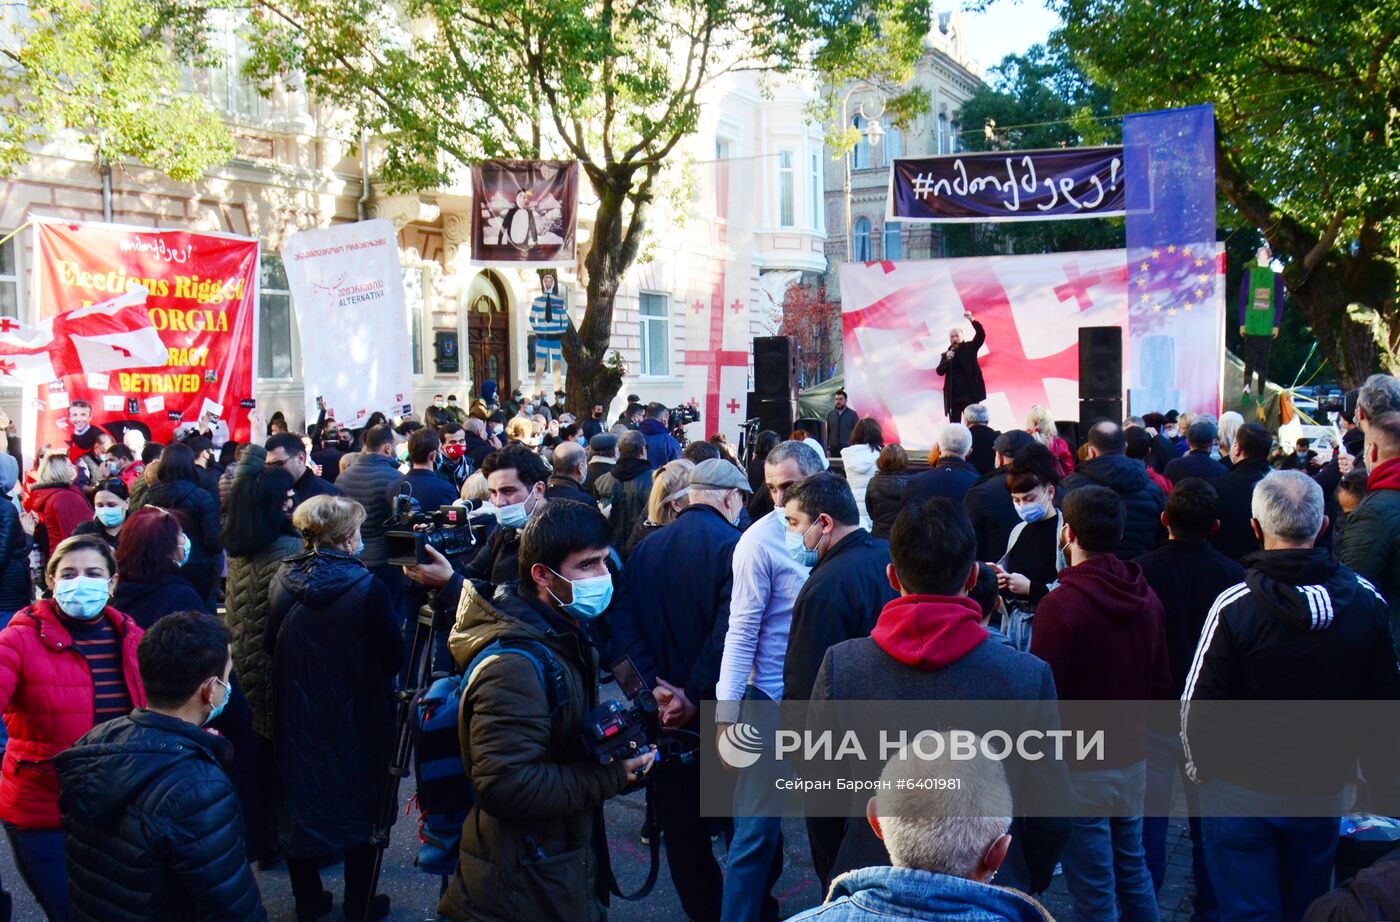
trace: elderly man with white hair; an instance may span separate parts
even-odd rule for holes
[[[1301,471],[1277,471],[1261,479],[1252,490],[1251,525],[1264,550],[1246,556],[1247,578],[1219,595],[1206,619],[1182,696],[1182,736],[1189,775],[1201,784],[1202,831],[1207,865],[1222,919],[1300,919],[1309,904],[1329,889],[1336,854],[1338,818],[1346,806],[1345,794],[1360,758],[1362,771],[1379,783],[1389,780],[1389,771],[1373,764],[1367,773],[1367,734],[1349,733],[1332,720],[1282,706],[1251,711],[1248,720],[1229,720],[1206,702],[1316,700],[1347,702],[1400,698],[1400,681],[1386,603],[1371,583],[1335,561],[1314,543],[1328,525],[1321,488]],[[1305,792],[1307,805],[1283,794]],[[1288,739],[1300,742],[1286,752],[1280,748]]]
[[[1367,431],[1371,420],[1384,413],[1400,411],[1400,380],[1388,374],[1374,374],[1369,377],[1359,390],[1357,400],[1357,423],[1363,431]]]
[[[910,504],[922,503],[932,498],[941,497],[962,503],[968,491],[978,479],[979,473],[968,459],[973,447],[973,437],[968,427],[958,423],[949,423],[939,433],[936,448],[930,453],[931,469],[911,478],[905,500]]]
[[[1014,922],[1042,922],[1052,917],[1034,899],[1016,890],[991,884],[1010,848],[1012,797],[1003,766],[979,752],[974,758],[952,760],[947,746],[925,749],[925,755],[938,751],[938,758],[919,758],[912,749],[903,751],[887,763],[880,777],[884,788],[867,803],[867,822],[885,845],[893,866],[866,867],[835,878],[825,903],[792,919],[844,922],[908,919],[999,919]],[[958,789],[949,789],[948,780],[957,779]]]
[[[981,475],[985,475],[997,466],[996,462],[994,444],[1000,432],[990,427],[988,408],[983,404],[979,403],[970,405],[963,410],[962,424],[968,427],[972,436],[972,448],[968,459]]]

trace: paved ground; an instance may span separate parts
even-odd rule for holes
[[[395,908],[390,918],[399,922],[436,921],[437,881],[412,867],[417,845],[415,817],[402,817],[395,828],[394,841],[386,859],[381,890],[390,894]],[[646,876],[648,852],[637,840],[644,806],[640,794],[614,800],[606,809],[611,851],[623,889],[634,889]],[[783,824],[786,844],[785,871],[776,889],[785,915],[790,915],[821,902],[811,866],[803,823],[790,819]],[[1163,922],[1187,922],[1190,918],[1190,844],[1182,821],[1170,829],[1168,878],[1161,897]],[[631,904],[616,902],[609,917],[620,922],[681,922],[685,919],[669,882],[663,855],[661,876],[652,895],[642,902]],[[272,920],[292,922],[295,918],[290,889],[284,868],[258,874],[263,899]],[[17,875],[9,848],[0,845],[0,876],[16,901],[14,919],[20,922],[43,922],[43,916]],[[1055,918],[1063,921],[1071,918],[1063,882],[1059,877],[1043,899]],[[339,873],[325,873],[326,886],[336,895],[338,920],[341,892]]]

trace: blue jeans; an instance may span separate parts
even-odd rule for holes
[[[1165,878],[1167,859],[1166,840],[1169,823],[1167,816],[1171,810],[1174,778],[1181,777],[1190,816],[1188,820],[1192,845],[1192,867],[1194,885],[1193,922],[1220,922],[1219,910],[1206,865],[1199,813],[1198,786],[1185,776],[1184,753],[1179,735],[1149,732],[1149,750],[1145,810],[1149,815],[1143,817],[1143,845],[1148,868],[1153,880],[1154,892],[1159,893]]]
[[[767,813],[734,817],[734,831],[729,846],[723,889],[722,922],[760,922],[777,919],[778,905],[769,892],[782,872],[783,852],[781,816],[774,807],[777,794],[773,784],[777,767],[770,758],[762,758],[757,764],[739,772],[734,795],[736,813]],[[745,708],[740,719],[760,727],[763,740],[774,740],[777,723],[777,708],[769,705],[756,711]],[[747,686],[744,701],[768,702],[772,700],[754,686]]]
[[[1125,768],[1070,772],[1071,781],[1080,814],[1099,811],[1117,816],[1076,816],[1072,832],[1060,859],[1078,922],[1159,922],[1157,901],[1143,851],[1141,814],[1146,784],[1146,761]]]
[[[62,830],[28,830],[6,823],[5,830],[11,844],[16,864],[21,876],[50,922],[67,922],[69,915],[68,877],[65,863],[64,836]]]
[[[1202,827],[1207,865],[1213,882],[1222,918],[1237,922],[1299,922],[1310,903],[1330,888],[1339,835],[1338,817],[1311,817],[1299,818],[1221,815],[1266,807],[1268,797],[1220,782],[1206,782],[1201,789]]]

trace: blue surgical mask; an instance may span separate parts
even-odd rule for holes
[[[1018,515],[1022,521],[1028,524],[1037,522],[1045,518],[1047,513],[1042,502],[1037,502],[1024,504],[1013,504]]]
[[[577,580],[564,580],[570,583],[572,590],[572,601],[567,604],[560,602],[562,608],[567,612],[582,620],[592,620],[602,615],[609,605],[613,594],[613,580],[609,573],[600,576]],[[559,602],[558,596],[554,596],[556,602]],[[565,579],[552,570],[561,579]]]
[[[111,528],[121,525],[124,521],[126,514],[126,510],[121,507],[100,507],[95,510],[95,517],[103,526]]]
[[[92,620],[100,616],[109,599],[109,580],[97,577],[80,576],[59,580],[55,583],[54,596],[63,612],[70,617],[81,620]]]
[[[362,554],[365,548],[365,543],[362,536],[357,537],[357,545],[355,551],[353,552],[353,556],[358,557]]]
[[[498,523],[505,527],[519,529],[524,527],[533,509],[528,507],[529,503],[528,497],[526,501],[497,508],[495,512]]]
[[[805,543],[805,536],[812,528],[800,533],[789,531],[785,532],[786,549],[793,560],[801,566],[809,568],[815,565],[818,560],[818,551],[814,548],[806,548]],[[817,527],[815,523],[812,527]]]
[[[179,566],[182,567],[186,565],[190,558],[192,547],[192,542],[188,535],[182,535],[182,556],[179,562]]]
[[[204,722],[205,726],[217,719],[224,710],[228,703],[231,696],[231,686],[226,683],[221,679],[215,677],[215,681],[225,687],[225,695],[223,701],[212,708],[210,713]]]

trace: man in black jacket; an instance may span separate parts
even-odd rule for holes
[[[868,636],[885,604],[898,597],[890,585],[886,571],[890,563],[888,542],[872,537],[859,523],[859,512],[846,480],[824,471],[794,484],[784,492],[787,532],[801,535],[801,552],[812,561],[810,575],[795,600],[784,665],[784,700],[808,700],[815,677],[828,648],[845,640]]]
[[[984,562],[998,561],[1006,553],[1010,534],[1021,521],[1005,482],[1006,470],[1017,452],[1034,442],[1034,438],[1024,430],[1014,429],[1000,434],[994,442],[995,468],[978,479],[968,491],[964,499],[964,506],[972,523],[977,539],[977,560]]]
[[[1251,502],[1255,485],[1270,472],[1268,457],[1272,441],[1270,434],[1262,424],[1250,422],[1242,425],[1236,434],[1231,451],[1234,466],[1224,475],[1212,482],[1220,501],[1220,529],[1212,540],[1212,545],[1223,554],[1238,562],[1260,549],[1259,542],[1252,528]]]
[[[1186,455],[1172,460],[1167,464],[1164,476],[1174,484],[1189,477],[1194,477],[1209,481],[1219,477],[1227,472],[1226,466],[1211,458],[1210,453],[1218,438],[1218,427],[1213,421],[1198,419],[1188,429],[1186,435],[1189,450]]]
[[[371,573],[383,581],[390,594],[392,611],[398,624],[402,625],[405,619],[403,573],[401,569],[387,564],[386,532],[391,528],[392,511],[388,499],[388,487],[400,476],[395,457],[395,433],[389,425],[381,424],[370,428],[365,434],[361,458],[338,478],[336,490],[359,503],[365,509],[365,518],[360,530],[364,546],[359,557]]]
[[[1330,887],[1338,841],[1337,828],[1358,763],[1368,784],[1394,787],[1392,760],[1371,761],[1394,744],[1394,734],[1380,728],[1357,731],[1338,718],[1365,701],[1400,699],[1400,680],[1385,601],[1371,584],[1332,560],[1326,549],[1315,547],[1316,538],[1327,526],[1320,487],[1301,471],[1277,471],[1263,478],[1253,489],[1251,525],[1264,549],[1248,558],[1245,582],[1227,589],[1214,603],[1203,629],[1182,696],[1181,731],[1189,776],[1199,783],[1206,861],[1223,919],[1296,919]],[[1238,718],[1239,710],[1221,710],[1220,702],[1264,702]],[[1279,707],[1278,702],[1301,698],[1334,706]]]
[[[964,407],[987,399],[986,389],[977,356],[986,339],[985,329],[968,310],[963,315],[971,324],[975,335],[970,342],[963,342],[961,328],[950,329],[950,344],[936,369],[939,376],[945,376],[944,391],[945,412],[950,423],[960,420]]]
[[[841,449],[849,445],[856,424],[859,418],[856,412],[847,405],[848,396],[844,389],[838,389],[834,395],[835,408],[826,415],[826,450],[831,457],[839,457]]]
[[[231,663],[229,631],[217,617],[182,611],[160,619],[142,638],[136,652],[148,706],[94,728],[54,760],[61,788],[72,919],[111,922],[123,920],[267,920],[246,855],[242,815],[232,783],[222,763],[232,758],[228,741],[202,729],[229,702]]]
[[[472,470],[480,470],[486,456],[499,449],[487,438],[487,422],[471,416],[464,425],[464,455],[470,462]]]
[[[597,508],[597,500],[585,490],[583,484],[587,474],[587,459],[585,449],[574,441],[564,441],[554,448],[552,457],[553,473],[548,480],[545,495],[548,500],[570,499]]]
[[[972,435],[968,428],[960,423],[948,423],[939,432],[935,459],[931,468],[910,478],[905,501],[915,505],[939,496],[961,504],[980,474],[966,459],[972,448]]]
[[[1089,456],[1064,482],[1065,494],[1086,485],[1101,485],[1113,490],[1123,500],[1126,516],[1125,530],[1116,555],[1122,560],[1131,560],[1157,545],[1166,532],[1160,520],[1166,504],[1166,497],[1162,489],[1151,481],[1144,466],[1125,455],[1126,440],[1122,430],[1115,422],[1103,421],[1094,425],[1088,434]]]
[[[294,508],[316,495],[339,495],[341,491],[328,481],[312,472],[308,464],[305,446],[300,437],[289,432],[279,432],[269,436],[264,446],[267,452],[266,465],[274,467],[281,467],[293,477]]]
[[[622,573],[622,603],[611,617],[615,653],[630,655],[641,676],[658,691],[667,725],[699,731],[698,703],[714,696],[728,624],[733,552],[742,534],[734,524],[752,489],[743,473],[728,461],[713,458],[696,466],[689,479],[689,503],[672,523],[648,535],[633,550]],[[699,765],[674,766],[656,781],[656,805],[671,875],[686,916],[700,921],[720,918],[723,877],[713,854],[708,821],[701,817]]]
[[[1190,477],[1178,482],[1168,498],[1164,519],[1171,539],[1135,560],[1163,605],[1173,696],[1180,697],[1201,630],[1216,597],[1244,580],[1244,567],[1210,547],[1208,540],[1218,528],[1219,495],[1207,481]],[[1196,787],[1184,780],[1185,765],[1179,738],[1173,733],[1150,734],[1146,808],[1143,824],[1143,845],[1156,890],[1160,891],[1166,868],[1166,837],[1173,779],[1181,774],[1188,803],[1196,814]],[[1219,918],[1207,870],[1199,817],[1194,814],[1189,820],[1193,849],[1194,905],[1198,918]]]
[[[970,405],[963,410],[962,423],[969,428],[972,436],[972,448],[968,459],[981,475],[985,475],[997,466],[995,458],[995,441],[1001,433],[989,426],[989,415],[985,406],[979,403]]]

